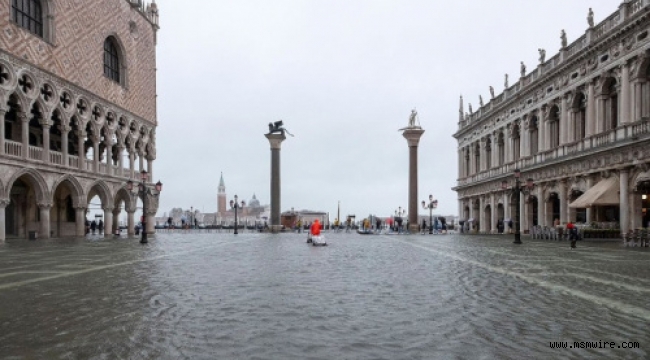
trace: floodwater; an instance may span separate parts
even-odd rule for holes
[[[525,240],[523,246],[512,245],[512,236],[415,235],[403,236],[326,233],[327,247],[313,247],[305,243],[306,234],[158,234],[146,246],[133,239],[9,240],[0,246],[0,359],[517,359],[650,358],[650,318],[650,248],[623,248],[617,243],[578,243],[578,248],[570,251],[568,242]],[[569,348],[574,342],[608,342],[607,348]],[[567,349],[553,349],[550,342],[568,342]]]

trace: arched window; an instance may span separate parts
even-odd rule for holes
[[[579,141],[585,137],[586,123],[586,96],[581,92],[576,99],[574,106],[574,141]]]
[[[120,62],[120,58],[117,45],[115,41],[112,37],[108,37],[104,43],[104,75],[110,79],[118,83],[121,83],[120,70],[121,66]]]
[[[500,166],[504,165],[505,161],[505,148],[504,135],[501,131],[498,136],[497,140],[498,156],[498,165]]]
[[[611,79],[606,90],[608,95],[606,108],[605,131],[609,130],[616,129],[618,125],[618,101],[617,84],[615,80]]]
[[[485,157],[486,169],[490,170],[492,166],[491,162],[492,154],[492,142],[490,138],[487,138],[485,146]]]
[[[521,150],[520,145],[521,147],[520,136],[520,129],[519,125],[515,125],[513,128],[511,136],[512,140],[512,144],[513,160],[517,162],[520,158]]]
[[[44,37],[43,14],[43,8],[40,0],[12,0],[12,18],[16,23],[19,26],[26,29],[32,33],[40,37]]]

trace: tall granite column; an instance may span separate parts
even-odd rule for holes
[[[424,130],[419,127],[413,127],[409,128],[405,128],[403,134],[407,141],[409,148],[409,192],[408,213],[409,231],[412,233],[417,234],[418,230],[418,145]]]
[[[6,238],[6,225],[5,221],[6,215],[5,211],[6,208],[10,203],[9,199],[0,199],[0,243],[4,242]]]
[[[280,133],[269,133],[264,136],[269,140],[271,151],[271,184],[270,188],[271,198],[270,228],[272,232],[277,233],[281,228],[280,218],[281,210],[281,187],[280,164],[280,156],[281,144],[286,138],[284,132]]]

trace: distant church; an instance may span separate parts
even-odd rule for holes
[[[218,188],[217,201],[217,212],[210,214],[204,214],[203,221],[204,225],[228,225],[234,223],[234,209],[230,208],[227,196],[225,183],[223,178],[223,174],[221,174]],[[268,220],[270,213],[270,205],[261,205],[255,194],[252,197],[249,201],[244,200],[245,204],[243,208],[238,209],[238,222],[243,223],[253,224],[256,222],[263,222]],[[243,199],[239,199],[240,203]]]

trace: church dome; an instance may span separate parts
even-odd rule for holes
[[[249,207],[260,207],[260,203],[258,199],[256,198],[255,193],[252,198],[248,203]]]

